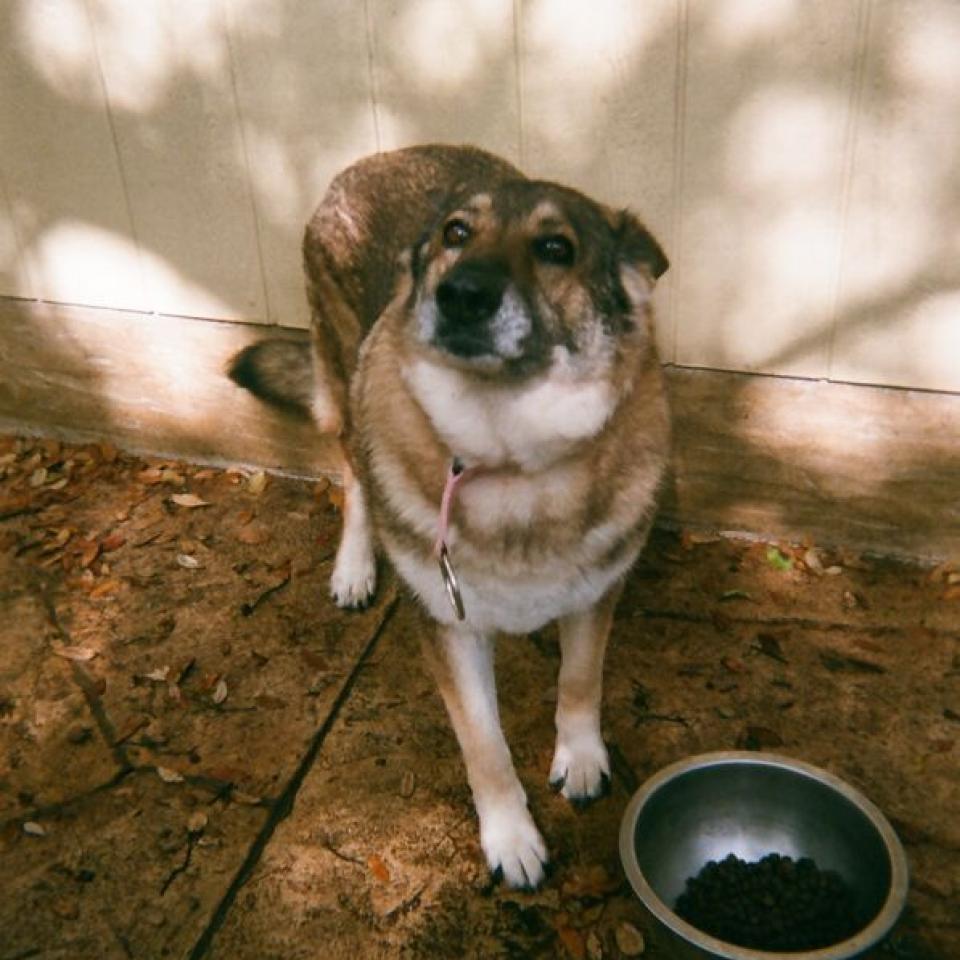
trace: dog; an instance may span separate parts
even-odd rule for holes
[[[344,527],[331,578],[331,594],[341,607],[364,606],[375,592],[377,543],[438,626],[422,643],[463,753],[487,863],[510,887],[538,887],[549,859],[500,726],[493,668],[493,642],[498,633],[525,634],[557,621],[561,652],[551,784],[576,805],[597,798],[608,784],[610,765],[600,729],[603,655],[622,584],[647,538],[669,451],[669,416],[655,343],[651,292],[669,263],[658,242],[633,213],[611,209],[570,188],[526,177],[510,163],[474,147],[428,145],[374,155],[338,174],[306,229],[303,250],[312,323],[311,345],[275,340],[257,342],[234,357],[228,374],[261,398],[310,412],[320,430],[340,437],[344,452]]]

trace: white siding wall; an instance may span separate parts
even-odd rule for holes
[[[674,263],[659,294],[664,358],[677,364],[960,391],[960,4],[949,0],[219,0],[0,0],[0,295],[195,317],[305,325],[298,250],[302,226],[334,172],[366,152],[430,140],[477,143],[521,163],[529,173],[567,181],[608,202],[635,208],[659,235]]]

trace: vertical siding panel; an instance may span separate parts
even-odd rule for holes
[[[836,328],[830,375],[839,380],[960,391],[960,192],[960,7],[948,0],[872,0],[861,109],[855,140]]]
[[[678,6],[676,0],[654,0],[640,5],[629,0],[608,0],[587,4],[575,0],[523,5],[522,63],[526,168],[529,173],[566,182],[612,205],[632,207],[645,221],[672,257],[673,250],[675,91],[677,55]],[[670,355],[669,301],[670,272],[657,295],[661,321],[660,338],[667,359]]]
[[[659,293],[661,306],[658,321],[659,338],[662,360],[677,363],[677,315],[678,311],[677,284],[684,268],[683,243],[683,217],[684,203],[683,174],[686,145],[686,106],[689,10],[688,0],[676,0],[675,23],[675,37],[676,53],[674,69],[673,133],[672,168],[670,186],[670,233],[668,239],[668,253],[673,267],[667,275],[665,288]]]
[[[827,376],[840,239],[840,214],[844,175],[844,144],[856,67],[858,4],[826,1],[747,3],[738,0],[690,0],[685,146],[683,160],[683,268],[678,280],[677,361],[682,364],[815,377]]]
[[[28,4],[6,5],[0,43],[0,169],[6,186],[14,230],[21,245],[19,274],[28,260],[34,282],[25,286],[21,278],[7,292],[25,292],[46,300],[112,307],[147,309],[138,258],[102,88],[93,36],[83,3],[60,0],[37,0]]]
[[[229,319],[265,319],[266,309],[256,238],[256,223],[249,199],[246,162],[233,89],[228,41],[220,0],[196,0],[189,4],[172,4],[163,0],[140,0],[136,3],[94,8],[97,44],[136,234],[140,243],[146,280],[153,308],[162,313]]]
[[[23,249],[17,232],[13,209],[4,179],[0,171],[0,296],[8,296],[24,298],[36,298],[36,289],[31,272],[28,267],[28,259]]]
[[[517,99],[513,0],[460,0],[456,4],[441,0],[422,0],[418,4],[393,0],[368,0],[372,27],[382,149],[389,149],[426,141],[474,143],[519,162],[519,109]]]
[[[377,149],[364,4],[325,0],[308,4],[287,0],[271,4],[268,15],[244,2],[228,0],[228,25],[253,196],[272,322],[305,327],[309,319],[303,289],[300,246],[304,225],[334,175],[352,161]]]

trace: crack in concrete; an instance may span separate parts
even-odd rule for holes
[[[153,764],[130,765],[121,768],[109,779],[87,790],[51,804],[30,808],[0,821],[0,832],[12,824],[20,824],[25,821],[38,820],[54,817],[102,793],[107,793],[134,776],[157,776],[157,766]],[[278,798],[269,795],[243,800],[233,799],[237,791],[234,783],[204,775],[184,774],[184,782],[209,792],[212,796],[209,803],[232,799],[247,806],[259,807],[270,810],[277,804]]]
[[[76,795],[57,802],[22,811],[0,822],[0,831],[12,824],[20,824],[25,821],[40,820],[55,816],[99,794],[108,792],[118,786],[128,777],[135,772],[135,768],[129,766],[120,769],[108,780]]]
[[[668,609],[641,608],[624,612],[624,619],[640,618],[654,620],[658,619],[691,623],[709,623],[719,619],[724,623],[773,628],[793,627],[804,630],[814,630],[824,632],[856,632],[879,636],[897,635],[916,629],[935,637],[954,637],[955,632],[942,628],[912,624],[877,624],[822,620],[802,617],[784,617],[762,618],[730,616],[725,610],[719,614],[709,613],[702,614]]]
[[[199,840],[200,832],[188,834],[186,851],[185,852],[183,862],[173,869],[165,879],[160,890],[160,896],[163,897],[176,878],[182,874],[189,868],[191,861],[194,848]]]
[[[299,764],[271,809],[265,822],[250,847],[246,856],[189,955],[187,960],[200,960],[207,955],[215,937],[224,924],[239,893],[251,876],[280,823],[291,813],[297,795],[306,777],[316,760],[343,707],[349,698],[355,684],[398,605],[398,597],[395,588],[385,604],[382,614],[340,689],[323,722],[314,735]]]
[[[96,681],[82,665],[74,660],[70,660],[69,665],[73,679],[82,692],[100,735],[121,771],[128,771],[132,766],[123,745],[117,741],[117,733],[104,708]],[[53,589],[50,581],[37,578],[34,582],[35,588],[50,623],[66,646],[72,646],[73,642],[70,633],[60,620],[53,597]]]

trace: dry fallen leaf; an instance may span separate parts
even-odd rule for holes
[[[268,483],[268,477],[264,471],[257,471],[251,474],[247,480],[247,490],[252,494],[258,496],[264,492]]]
[[[65,527],[59,530],[54,540],[57,547],[63,547],[70,539],[74,532],[72,528],[69,527]]]
[[[405,799],[409,799],[415,791],[416,787],[416,776],[414,772],[410,770],[406,770],[402,776],[399,791],[401,797]]]
[[[228,689],[226,681],[221,678],[218,682],[212,695],[212,699],[215,704],[222,704],[227,699],[228,693]]]
[[[177,505],[186,508],[196,508],[208,506],[209,502],[204,500],[195,494],[189,493],[183,493],[181,494],[173,494],[169,499]]]
[[[119,590],[122,586],[122,582],[115,579],[111,579],[102,582],[92,589],[89,594],[91,598],[98,598],[106,596]]]
[[[561,894],[565,897],[580,899],[588,898],[601,899],[616,891],[620,885],[619,879],[612,877],[602,864],[589,864],[574,868],[569,874],[561,886]]]
[[[149,467],[136,474],[136,479],[141,482],[152,485],[163,481],[163,472],[160,468],[154,467]]]
[[[845,590],[842,595],[842,605],[846,610],[851,610],[863,608],[865,604],[861,596],[849,590]]]
[[[563,945],[568,955],[576,960],[585,960],[586,956],[586,945],[582,934],[574,928],[567,926],[557,926],[557,937]]]
[[[618,948],[623,955],[629,957],[641,956],[644,952],[646,944],[643,935],[638,929],[628,922],[622,922],[615,931],[615,937]]]
[[[390,872],[382,858],[375,854],[371,854],[367,859],[367,865],[374,877],[379,881],[385,883],[390,882]]]
[[[190,834],[201,834],[208,824],[208,817],[203,811],[196,811],[188,818],[187,829]]]
[[[157,682],[166,682],[170,672],[170,666],[168,665],[153,670],[143,674],[143,678]]]
[[[102,540],[100,545],[103,552],[112,552],[123,546],[126,542],[126,537],[122,534],[118,532],[114,532]]]
[[[731,656],[726,656],[721,659],[722,666],[731,673],[740,674],[748,672],[748,668],[744,661],[738,658]]]
[[[603,948],[601,940],[595,931],[590,931],[587,936],[586,945],[587,955],[590,960],[602,960],[603,954]]]
[[[111,444],[104,442],[99,445],[99,452],[104,462],[110,464],[115,462],[119,456],[119,452],[117,448]]]
[[[161,779],[167,783],[179,783],[184,782],[184,778],[182,774],[175,770],[157,765],[156,770]]]
[[[680,536],[682,548],[687,551],[692,550],[695,546],[715,543],[721,540],[720,535],[684,530]]]
[[[236,534],[236,538],[242,543],[249,545],[259,545],[267,542],[270,538],[270,532],[268,527],[262,523],[256,522],[252,522],[240,527]]]
[[[73,661],[84,662],[94,659],[97,655],[97,651],[91,648],[79,646],[67,646],[54,650],[56,655]]]
[[[261,798],[257,796],[245,793],[237,789],[233,789],[230,794],[231,799],[238,803],[245,805],[257,805],[261,803]]]
[[[79,564],[81,568],[85,569],[91,566],[98,556],[100,551],[100,544],[94,541],[82,539],[73,541],[71,549],[74,553],[79,555]]]
[[[933,583],[937,582],[948,581],[951,574],[955,575],[956,567],[954,563],[950,562],[945,562],[936,566],[928,572],[927,577],[929,581]]]

